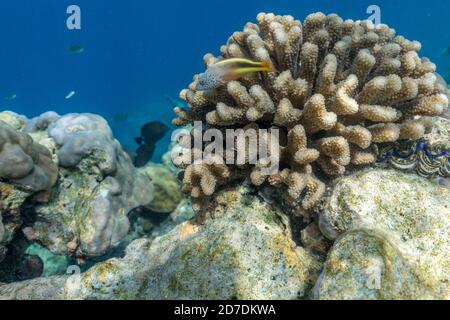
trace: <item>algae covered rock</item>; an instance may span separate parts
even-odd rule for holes
[[[337,180],[326,200],[323,211],[320,216],[320,228],[327,237],[337,240],[329,254],[323,274],[316,287],[316,294],[320,299],[422,299],[429,298],[448,299],[450,295],[448,284],[450,272],[450,236],[448,232],[450,225],[450,190],[422,177],[393,170],[369,169]],[[366,285],[374,280],[378,286]]]
[[[164,165],[162,165],[151,163],[140,169],[140,172],[149,177],[155,187],[154,198],[151,203],[147,206],[151,211],[162,213],[169,213],[175,210],[180,202],[183,198],[180,183],[172,171]]]
[[[68,276],[55,276],[46,278],[42,277],[20,282],[17,282],[5,285],[0,284],[0,300],[57,300],[64,299],[64,286],[68,279]]]
[[[225,195],[230,205],[213,211],[203,224],[187,221],[177,226],[164,236],[157,238],[152,242],[143,239],[134,241],[127,249],[127,256],[121,260],[111,260],[97,265],[82,275],[80,288],[77,298],[134,298],[157,299],[286,299],[306,298],[320,268],[319,262],[291,240],[288,223],[284,221],[279,212],[273,210],[253,197],[241,196],[235,192],[230,195]]]
[[[153,240],[143,239],[136,240],[127,247],[125,257],[121,259],[112,259],[95,265],[86,272],[81,274],[77,282],[64,281],[64,298],[77,299],[273,299],[295,299],[308,297],[321,268],[320,262],[305,250],[294,243],[291,237],[289,223],[280,212],[271,208],[254,197],[232,191],[220,193],[222,204],[228,203],[228,206],[220,206],[212,211],[208,217],[194,221],[183,222],[164,235]],[[24,291],[24,283],[19,289],[12,285],[0,286],[0,298],[29,298],[29,291]],[[59,290],[54,289],[55,296],[60,299]],[[40,281],[32,280],[36,282],[26,282],[31,286]],[[59,278],[47,278],[49,282]]]
[[[22,205],[30,195],[30,192],[24,191],[14,186],[0,181],[0,263],[4,259],[7,251],[6,245],[10,243],[14,234],[22,224],[21,209]]]
[[[66,255],[75,255],[79,257],[90,257],[102,255],[118,245],[126,235],[129,229],[129,221],[127,215],[132,209],[149,204],[153,198],[153,186],[150,180],[135,169],[130,158],[123,150],[118,141],[113,138],[111,130],[105,120],[99,116],[91,114],[71,114],[55,118],[55,122],[48,122],[48,117],[43,117],[45,125],[40,124],[32,128],[47,128],[47,139],[53,140],[57,159],[60,169],[57,184],[53,189],[48,202],[34,206],[36,221],[32,226],[36,239],[55,254]],[[41,138],[43,134],[37,135],[38,130],[33,133]]]
[[[393,170],[368,169],[336,180],[331,192],[326,199],[323,209],[320,215],[320,226],[323,233],[330,239],[336,239],[338,235],[350,230],[363,227],[376,227],[382,230],[394,232],[402,239],[406,241],[431,230],[437,231],[442,230],[448,225],[450,217],[450,191],[427,179],[415,175]]]
[[[315,297],[319,299],[375,299],[379,300],[406,299],[410,300],[435,299],[449,299],[448,278],[448,271],[437,267],[428,261],[421,261],[421,257],[410,254],[408,248],[403,248],[401,244],[389,238],[389,234],[384,234],[378,231],[370,229],[356,229],[345,234],[337,241],[329,254],[325,268],[317,284]]]
[[[23,130],[26,125],[27,121],[26,117],[17,114],[11,111],[4,111],[0,112],[0,121],[2,121],[6,123],[16,130]]]
[[[33,141],[32,137],[21,131],[24,127],[26,123],[26,118],[9,111],[0,112],[0,262],[5,258],[6,252],[6,245],[11,242],[16,231],[21,227],[23,221],[22,214],[22,207],[26,200],[32,195],[37,192],[50,190],[56,182],[58,169],[52,158],[50,151],[43,146]]]

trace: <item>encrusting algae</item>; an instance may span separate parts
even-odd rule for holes
[[[319,178],[341,176],[349,165],[360,166],[375,162],[376,158],[373,145],[401,140],[418,140],[425,132],[424,117],[437,116],[447,109],[448,101],[445,90],[435,75],[436,66],[429,59],[418,56],[421,44],[396,35],[394,30],[383,24],[375,26],[369,21],[344,20],[335,14],[325,15],[319,12],[309,15],[303,23],[289,16],[260,13],[257,17],[258,24],[247,23],[243,31],[234,33],[221,49],[221,56],[205,55],[204,61],[208,69],[226,59],[243,58],[266,63],[272,71],[251,73],[206,91],[198,91],[201,76],[195,76],[188,89],[181,90],[180,97],[189,105],[186,110],[178,107],[174,109],[177,116],[172,123],[181,127],[199,120],[209,127],[224,131],[228,128],[278,128],[281,132],[279,152],[281,171],[268,175],[261,175],[261,168],[266,165],[261,161],[255,165],[237,166],[223,162],[185,164],[183,189],[195,199],[194,205],[198,210],[219,187],[246,177],[256,186],[267,184],[287,187],[287,200],[293,207],[310,210],[326,190],[324,183]]]

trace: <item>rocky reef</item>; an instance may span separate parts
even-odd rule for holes
[[[5,254],[5,247],[20,229],[29,241],[36,241],[55,254],[77,257],[81,263],[87,258],[101,256],[115,248],[127,235],[129,228],[129,222],[127,214],[136,208],[145,206],[150,204],[154,196],[153,184],[147,176],[138,172],[133,165],[129,157],[114,138],[106,121],[99,116],[91,114],[72,114],[60,116],[52,111],[30,120],[25,119],[11,112],[0,112],[1,151],[0,156],[1,168],[0,177],[1,192],[0,247],[1,257]]]
[[[150,178],[154,186],[155,192],[154,200],[147,206],[149,210],[160,213],[170,213],[174,211],[183,198],[179,182],[174,174],[166,165],[154,164],[150,164],[142,168],[139,169],[144,175]]]
[[[254,164],[249,161],[241,166],[229,164],[226,157],[217,156],[212,164],[205,162],[197,163],[199,151],[192,143],[180,163],[186,167],[183,188],[195,200],[194,204],[199,210],[205,201],[222,186],[247,178],[256,186],[268,184],[287,188],[286,200],[299,214],[304,215],[301,209],[310,210],[325,192],[324,182],[341,175],[350,167],[374,163],[376,159],[375,145],[402,140],[417,140],[424,135],[426,117],[439,115],[448,108],[447,90],[434,74],[436,67],[430,60],[419,56],[421,44],[396,35],[394,30],[383,24],[375,26],[369,21],[344,20],[334,14],[313,13],[302,22],[291,17],[260,13],[257,17],[257,24],[247,23],[243,31],[235,32],[221,49],[221,56],[205,55],[204,62],[207,67],[228,58],[246,58],[267,63],[274,72],[254,74],[209,91],[196,91],[198,79],[197,74],[188,89],[181,91],[180,96],[187,103],[188,109],[174,108],[177,117],[172,123],[181,126],[199,121],[211,128],[224,131],[231,128],[253,129],[276,128],[280,131],[280,145],[273,153],[279,154],[282,171],[264,175],[261,170],[267,166],[267,157],[262,157]],[[257,134],[257,144],[267,143],[264,137]],[[193,130],[192,137],[202,134]]]
[[[43,192],[52,188],[56,181],[58,173],[58,167],[52,160],[51,154],[49,150],[39,144],[34,142],[30,136],[17,130],[23,127],[25,120],[11,112],[2,112],[0,116],[0,211],[0,263],[4,258],[7,250],[6,246],[12,239],[14,234],[21,225],[23,221],[21,214],[21,207],[30,195],[37,192]]]
[[[13,184],[20,186],[33,192],[48,190],[55,184],[58,172],[58,168],[52,160],[51,154],[49,150],[39,144],[34,142],[32,138],[28,135],[18,131],[3,121],[0,121],[0,177],[8,181]]]
[[[322,276],[317,285],[316,297],[326,299],[450,299],[448,283],[450,272],[450,239],[448,231],[450,220],[450,190],[441,186],[434,182],[415,175],[392,170],[369,169],[349,176],[337,179],[320,215],[319,225],[324,235],[331,239],[337,239],[328,255]]]
[[[151,182],[145,176],[138,173],[127,154],[121,149],[120,145],[112,136],[111,130],[104,119],[96,115],[88,114],[74,114],[60,117],[48,126],[47,130],[48,136],[56,147],[56,155],[58,163],[61,168],[57,187],[51,195],[48,202],[35,207],[36,215],[36,222],[31,226],[34,237],[55,253],[62,254],[75,254],[80,257],[101,255],[117,245],[127,234],[129,227],[127,215],[132,209],[149,204],[153,199],[153,190]]]
[[[127,246],[127,255],[122,259],[113,259],[96,265],[87,272],[82,274],[76,284],[67,277],[63,287],[43,295],[39,290],[34,297],[43,298],[61,298],[60,292],[64,292],[63,298],[80,299],[295,299],[307,297],[320,270],[319,259],[293,242],[290,230],[291,225],[282,212],[273,209],[256,197],[245,194],[249,191],[242,187],[241,190],[224,191],[218,195],[223,205],[199,220],[183,222],[166,234],[152,241],[140,239]],[[15,298],[30,297],[34,285],[49,287],[42,279],[28,281],[26,286],[22,283],[0,287],[0,298]],[[56,283],[56,277],[46,281]]]
[[[206,299],[308,299],[448,299],[449,251],[448,225],[450,214],[450,190],[413,173],[404,173],[394,169],[389,170],[372,168],[337,179],[327,192],[318,224],[303,225],[289,218],[286,214],[253,193],[250,186],[221,190],[214,196],[217,206],[208,213],[180,223],[152,238],[134,240],[127,248],[125,257],[98,263],[84,273],[64,277],[56,276],[36,279],[0,286],[0,298],[5,299]],[[401,194],[392,190],[405,190]]]
[[[0,253],[0,263],[4,259],[7,252],[7,246],[11,241],[15,233],[22,224],[21,207],[31,193],[23,191],[7,183],[0,182]]]

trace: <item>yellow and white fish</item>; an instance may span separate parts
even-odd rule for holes
[[[257,62],[243,58],[232,58],[228,59],[222,60],[208,67],[206,71],[198,76],[198,81],[196,85],[196,89],[201,91],[215,89],[233,80],[237,80],[245,74],[257,72],[269,72],[273,71],[270,65],[266,62]]]

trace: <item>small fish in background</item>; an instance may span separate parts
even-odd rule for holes
[[[128,119],[130,115],[130,113],[128,112],[121,112],[117,113],[112,116],[112,120],[115,122],[122,122]]]
[[[152,157],[155,150],[155,145],[153,145],[143,144],[143,145],[139,147],[136,151],[136,155],[134,157],[134,165],[137,167],[142,167],[146,165],[150,160]]]
[[[67,48],[67,51],[72,54],[80,54],[84,52],[85,50],[82,46],[78,45],[72,45]]]
[[[178,107],[182,108],[186,108],[187,106],[185,102],[179,99],[175,99],[170,96],[166,95],[164,97],[170,104],[172,108]]]
[[[198,81],[196,85],[196,90],[204,91],[217,88],[233,80],[236,80],[245,75],[250,73],[261,72],[269,72],[273,71],[267,62],[257,62],[243,58],[230,58],[218,62],[208,67],[206,71],[198,76]]]
[[[134,158],[134,163],[136,167],[141,167],[148,163],[153,155],[155,148],[156,142],[160,140],[170,129],[169,127],[162,123],[158,121],[146,123],[141,129],[141,136],[134,138],[135,142],[140,146],[136,151],[136,154]]]
[[[6,94],[5,99],[9,101],[13,100],[17,98],[17,94],[15,93],[11,93],[7,95]]]
[[[438,57],[447,56],[445,55],[450,55],[450,46],[444,49],[439,53]]]
[[[71,98],[77,93],[74,91],[70,91],[72,92],[68,92],[70,93],[66,95],[65,98],[66,100]]]

